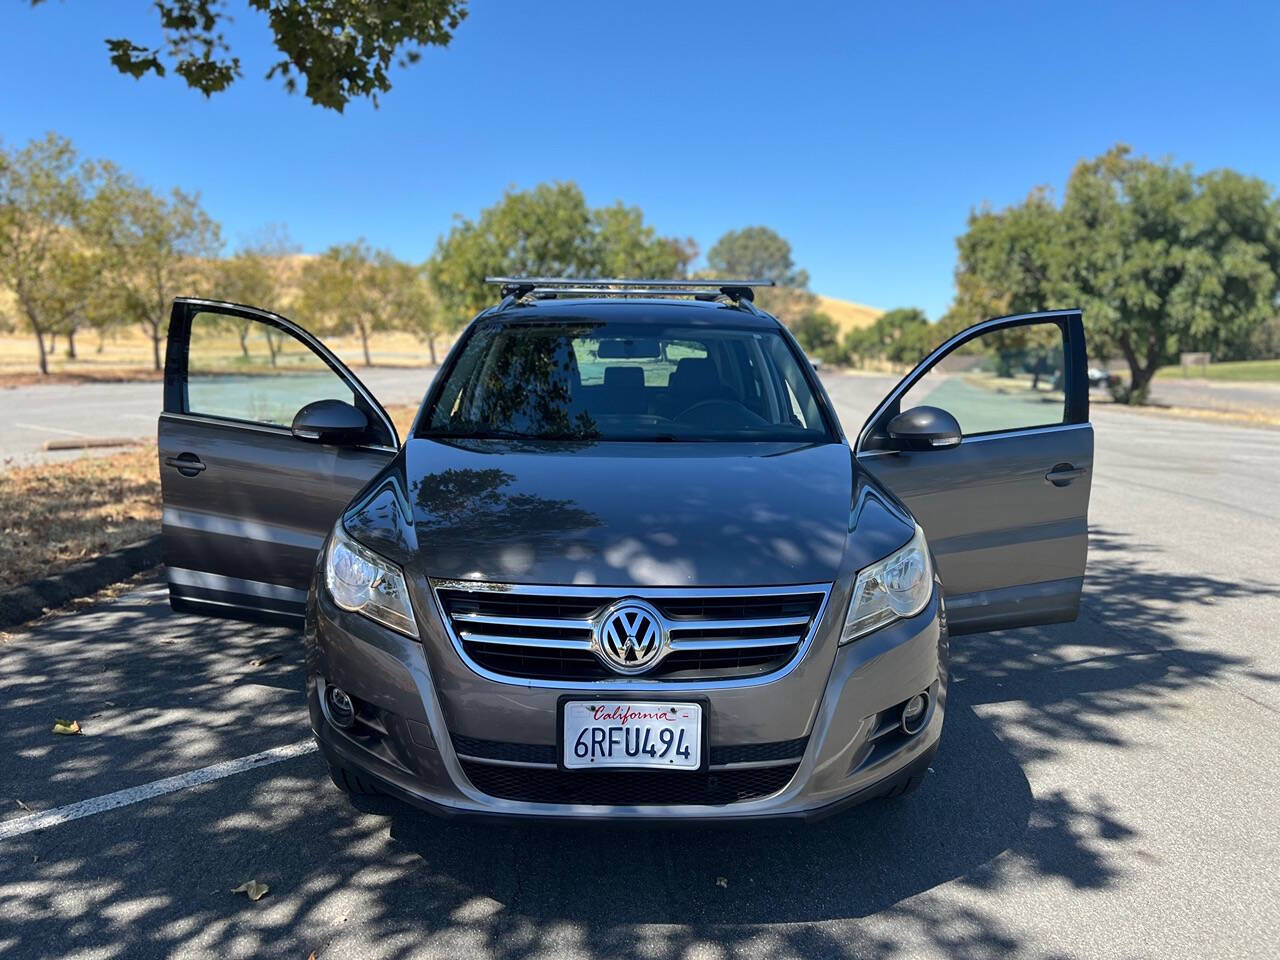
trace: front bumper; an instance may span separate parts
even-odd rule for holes
[[[818,817],[892,791],[928,763],[936,749],[945,713],[947,682],[947,630],[938,587],[925,611],[839,648],[836,643],[844,605],[833,601],[819,626],[820,639],[805,653],[805,671],[748,689],[722,689],[713,684],[670,684],[669,697],[705,699],[713,775],[749,770],[741,764],[716,766],[716,746],[748,749],[783,740],[800,745],[775,790],[737,802],[661,803],[557,803],[505,798],[478,789],[466,769],[476,770],[472,743],[486,743],[502,748],[528,746],[540,761],[554,739],[555,703],[560,694],[580,691],[532,690],[461,675],[433,607],[421,617],[425,643],[402,636],[334,606],[322,589],[312,591],[307,616],[308,698],[313,732],[330,763],[355,769],[375,779],[387,792],[439,814],[507,818],[712,821]],[[337,684],[361,704],[361,719],[347,731],[333,723],[322,696],[326,684]],[[927,689],[931,696],[923,728],[911,736],[892,728],[900,703]],[[528,757],[516,760],[491,760],[517,779]],[[478,723],[491,738],[498,733],[506,743],[474,738]],[[621,686],[597,691],[601,697],[631,693]],[[809,700],[778,709],[789,693]],[[439,693],[437,676],[446,673],[447,701]],[[759,717],[752,714],[752,701],[760,703]],[[732,748],[721,756],[733,761]],[[551,776],[544,766],[536,775]]]

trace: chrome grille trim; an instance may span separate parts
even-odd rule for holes
[[[476,674],[494,682],[529,687],[598,691],[603,688],[624,688],[629,691],[664,691],[753,686],[778,680],[790,673],[804,658],[825,615],[832,583],[750,587],[670,587],[516,584],[430,578],[429,583],[438,614],[459,657]],[[583,619],[580,613],[571,618],[503,615],[468,611],[450,612],[442,593],[453,593],[598,600],[600,611],[625,598],[637,598],[659,606],[665,600],[766,600],[777,597],[820,596],[813,615],[730,619],[696,619],[668,616],[659,609],[668,640],[662,659],[675,654],[778,650],[779,661],[790,649],[791,655],[777,668],[751,676],[699,676],[672,678],[620,674],[588,679],[526,677],[496,671],[477,662],[465,649],[468,643],[553,652],[597,653],[593,619]],[[782,630],[789,627],[798,628],[779,636],[751,636],[756,630]],[[466,628],[470,626],[516,628],[501,634]],[[747,632],[747,636],[706,636],[735,630]],[[560,632],[562,636],[538,636],[538,630]]]

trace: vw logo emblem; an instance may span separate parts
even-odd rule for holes
[[[641,601],[626,600],[608,610],[596,626],[596,641],[598,650],[604,660],[614,671],[625,674],[640,673],[652,666],[663,651],[665,639],[660,617],[654,609]]]

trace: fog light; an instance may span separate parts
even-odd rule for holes
[[[344,729],[349,728],[354,724],[355,716],[355,707],[350,697],[340,688],[336,686],[328,686],[326,692],[330,718],[335,725]]]
[[[915,695],[904,703],[900,722],[902,730],[909,735],[918,733],[923,726],[927,711],[929,701],[928,692]]]

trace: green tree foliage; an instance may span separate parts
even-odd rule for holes
[[[913,365],[925,356],[941,339],[938,329],[929,324],[923,311],[917,308],[896,308],[883,313],[872,325],[847,332],[842,345],[844,358],[849,362],[864,365],[869,361],[881,361],[897,364]]]
[[[719,277],[734,279],[771,280],[782,287],[808,288],[808,273],[795,267],[789,242],[769,227],[754,226],[726,232],[707,253],[708,268]]]
[[[810,357],[817,357],[827,361],[835,361],[839,359],[839,333],[837,325],[828,315],[819,311],[813,311],[803,315],[791,325],[791,329],[800,345]]]
[[[793,328],[803,319],[816,311],[817,299],[808,289],[809,279],[807,271],[797,268],[793,260],[790,243],[769,227],[754,226],[726,232],[707,253],[708,272],[711,276],[726,279],[771,280],[778,286],[756,290],[757,304]]]
[[[412,334],[427,345],[432,366],[438,364],[437,339],[446,332],[443,328],[441,310],[426,265],[403,262],[384,254],[381,259],[380,278],[387,296],[391,320],[396,328]]]
[[[294,93],[301,77],[307,98],[315,104],[341,112],[352,97],[370,97],[376,106],[378,95],[391,89],[388,68],[417,63],[425,46],[446,47],[467,13],[465,0],[383,0],[374,4],[363,0],[246,0],[248,6],[265,15],[280,57],[268,70],[266,78],[282,77],[287,90]],[[106,39],[111,62],[120,72],[139,78],[151,72],[164,77],[169,66],[193,88],[208,96],[223,90],[242,75],[240,58],[232,53],[223,28],[231,18],[223,0],[155,0],[164,39],[163,48],[125,38]],[[34,7],[46,0],[31,0]]]
[[[441,238],[427,267],[442,305],[445,327],[455,329],[494,300],[494,290],[485,288],[483,281],[486,275],[661,277],[683,277],[696,251],[692,241],[659,236],[652,226],[645,224],[641,210],[620,205],[591,209],[576,183],[541,184],[529,191],[508,190],[498,203],[482,211],[477,220],[458,218],[448,235]]]
[[[101,190],[103,231],[113,266],[105,280],[113,287],[127,319],[137,322],[152,342],[154,370],[161,370],[161,351],[173,299],[197,289],[207,262],[218,254],[221,247],[220,226],[201,208],[199,195],[175,189],[167,198],[123,175],[117,175]]]
[[[1141,403],[1157,369],[1181,350],[1208,350],[1221,360],[1253,355],[1256,331],[1276,315],[1277,277],[1280,272],[1280,206],[1266,183],[1225,169],[1196,175],[1190,168],[1133,156],[1127,147],[1118,146],[1099,157],[1079,163],[1070,177],[1064,202],[1056,207],[1045,190],[1037,190],[1023,203],[1002,211],[982,210],[971,214],[967,232],[957,240],[956,301],[942,326],[952,330],[987,316],[1073,305],[1084,307],[1090,352],[1098,357],[1120,352],[1130,369],[1130,379],[1119,398]]]
[[[399,261],[386,251],[375,250],[362,239],[352,243],[330,247],[324,254],[307,262],[303,269],[298,309],[307,319],[308,324],[328,333],[354,333],[360,337],[365,365],[372,365],[369,344],[370,336],[379,331],[407,330],[427,340],[434,354],[435,312],[434,299],[424,280],[422,269]]]
[[[208,271],[208,297],[253,306],[283,314],[288,310],[288,289],[283,270],[285,257],[298,252],[283,226],[269,230],[255,240],[244,244],[231,256],[214,260]],[[228,317],[228,325],[236,334],[244,360],[250,359],[249,338],[255,326],[253,321]],[[267,343],[273,362],[276,354],[274,339]]]
[[[1245,351],[1252,333],[1276,313],[1277,274],[1280,270],[1280,207],[1266,183],[1226,169],[1195,175],[1190,168],[1132,157],[1126,147],[1118,147],[1095,159],[1079,164],[1070,178],[1063,210],[1066,255],[1063,260],[1065,278],[1085,308],[1093,331],[1120,350],[1131,370],[1130,392],[1141,401],[1157,368],[1182,349],[1210,351],[1217,359],[1236,359]]]
[[[97,315],[95,299],[101,268],[97,238],[93,236],[95,197],[104,167],[80,159],[68,139],[50,134],[18,151],[7,151],[0,145],[0,282],[13,293],[20,318],[36,337],[39,371],[48,374],[46,338],[65,333],[74,356],[74,331]]]

